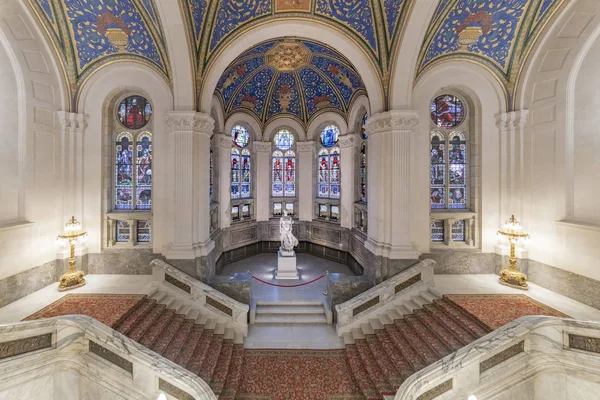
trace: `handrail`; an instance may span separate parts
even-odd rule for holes
[[[435,284],[433,278],[435,261],[427,259],[417,263],[376,286],[371,288],[357,296],[341,304],[335,305],[337,316],[337,325],[336,327],[338,335],[345,333],[365,322],[373,312],[384,312],[387,308],[395,306],[399,302],[410,299],[419,293],[427,290]]]
[[[407,378],[396,393],[395,400],[414,400],[424,398],[432,398],[443,394],[445,398],[467,398],[471,393],[481,398],[492,398],[508,388],[515,388],[515,377],[521,375],[520,382],[547,372],[560,371],[567,374],[574,373],[581,377],[587,375],[596,379],[600,369],[600,323],[543,316],[524,316],[494,331]],[[494,368],[501,364],[504,368]]]
[[[196,400],[217,400],[208,384],[199,377],[120,333],[90,317],[81,315],[70,315],[5,325],[0,325],[0,356],[0,387],[7,385],[7,375],[17,376],[31,373],[31,365],[35,365],[36,369],[59,362],[69,362],[76,365],[81,376],[92,371],[95,380],[110,382],[121,387],[126,398],[154,398],[158,392],[186,394]]]
[[[209,312],[213,316],[220,321],[232,324],[235,329],[242,332],[245,337],[248,331],[248,319],[249,305],[237,301],[206,284],[192,277],[169,264],[159,259],[155,259],[150,263],[153,268],[153,283],[163,288],[176,289],[180,295],[188,296],[190,303]]]

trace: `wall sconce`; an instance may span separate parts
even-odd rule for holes
[[[69,244],[70,248],[69,270],[60,277],[58,291],[64,291],[80,287],[85,285],[84,272],[75,268],[76,261],[75,256],[75,245],[87,241],[87,232],[83,231],[81,224],[74,216],[66,223],[63,233],[57,236],[57,243],[63,247]]]
[[[499,280],[501,284],[512,287],[524,290],[528,290],[528,286],[526,282],[527,276],[523,273],[517,270],[517,260],[515,252],[515,246],[518,241],[529,239],[529,234],[525,233],[519,221],[518,221],[513,214],[510,219],[505,224],[504,229],[498,230],[498,235],[506,237],[510,244],[510,249],[509,266],[501,270]]]

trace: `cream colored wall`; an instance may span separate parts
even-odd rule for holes
[[[0,260],[0,280],[33,267],[54,260],[58,249],[55,244],[55,238],[62,228],[63,216],[62,189],[62,142],[56,112],[64,106],[64,96],[58,67],[32,17],[22,3],[16,0],[0,1],[0,174]]]

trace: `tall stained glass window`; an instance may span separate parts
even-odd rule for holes
[[[137,157],[136,195],[136,209],[147,210],[151,210],[152,194],[152,135],[147,132],[143,132],[138,135],[136,147]]]
[[[339,128],[334,125],[329,125],[323,129],[320,136],[321,146],[318,156],[318,197],[323,198],[340,199],[340,183],[341,185],[340,170],[341,166],[340,149],[336,146],[339,136]]]
[[[362,142],[360,150],[360,201],[367,202],[367,142]]]
[[[251,153],[247,148],[249,141],[249,134],[247,129],[238,125],[232,129],[232,140],[233,144],[231,154],[231,199],[246,199],[251,197]]]
[[[131,210],[133,206],[133,136],[128,132],[123,132],[116,136],[115,149],[115,158],[116,162],[115,169],[115,210]]]
[[[211,147],[209,155],[209,198],[211,203],[214,201],[213,194],[214,177],[213,160],[213,152],[212,147]]]
[[[135,154],[134,159],[133,135],[128,132],[123,132],[116,136],[115,147],[115,204],[114,208],[117,210],[130,210],[134,209],[143,210],[151,210],[152,200],[152,135],[148,132],[143,132],[138,134],[136,139]]]
[[[293,135],[289,130],[282,129],[274,137],[274,150],[272,154],[272,197],[296,197],[296,158],[294,150],[295,140]]]

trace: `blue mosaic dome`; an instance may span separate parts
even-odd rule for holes
[[[248,112],[264,125],[272,119],[283,116],[294,118],[306,126],[314,118],[322,112],[334,111],[346,116],[355,98],[366,93],[363,82],[352,64],[342,55],[328,46],[307,40],[287,38],[279,40],[273,40],[256,45],[243,53],[230,64],[217,84],[216,93],[222,103],[227,116],[239,111]]]

